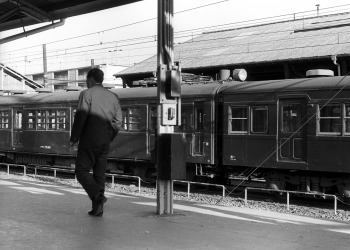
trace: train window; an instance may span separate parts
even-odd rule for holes
[[[35,129],[35,119],[36,119],[35,115],[35,111],[29,111],[28,113],[27,128],[28,129]]]
[[[47,116],[48,126],[48,130],[55,130],[56,128],[56,112],[54,110],[50,110],[48,111],[47,112]]]
[[[68,114],[66,110],[39,110],[35,111],[28,111],[27,118],[27,129],[46,130],[66,130],[67,126],[66,122],[67,120],[67,116]]]
[[[254,133],[267,133],[268,127],[268,109],[265,105],[265,107],[252,107],[251,110],[251,132]]]
[[[66,128],[66,114],[67,114],[65,110],[50,110],[48,111],[47,112],[47,122],[48,130],[65,130]]]
[[[42,110],[36,112],[37,118],[37,130],[45,130],[46,128],[46,112]]]
[[[350,104],[345,104],[345,113],[344,117],[345,127],[345,133],[350,133]]]
[[[9,123],[10,119],[9,120],[10,114],[10,112],[8,111],[0,111],[0,129],[9,129],[10,127]]]
[[[122,108],[123,122],[123,131],[133,131],[131,132],[141,131],[145,129],[145,126],[147,118],[146,113],[146,109],[144,109],[139,107],[135,108],[134,107],[132,108]]]
[[[15,115],[14,128],[15,129],[22,129],[22,111],[16,111]]]
[[[319,107],[318,117],[319,125],[319,131],[320,133],[324,133],[341,134],[341,105],[339,104],[328,104],[328,105],[321,107]]]
[[[130,108],[129,111],[129,131],[140,131],[140,122],[141,124],[140,117],[140,109],[138,108]]]
[[[301,118],[301,106],[298,104],[284,104],[282,108],[282,131],[285,132],[297,132],[301,125],[302,116]]]
[[[248,108],[246,107],[230,107],[229,110],[229,132],[243,132],[247,133],[248,123]]]

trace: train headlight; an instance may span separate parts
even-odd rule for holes
[[[234,69],[232,75],[233,79],[237,81],[245,81],[247,77],[247,71],[244,69]]]

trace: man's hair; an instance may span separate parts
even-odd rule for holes
[[[98,68],[94,68],[90,69],[87,75],[87,78],[93,78],[96,82],[101,83],[102,83],[104,79],[104,75],[103,71]]]

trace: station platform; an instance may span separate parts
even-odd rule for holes
[[[253,249],[339,249],[349,249],[350,229],[350,223],[318,219],[245,208],[237,208],[193,203],[182,201],[174,201],[174,215],[156,216],[156,199],[137,196],[131,196],[115,193],[106,193],[108,200],[106,204],[103,217],[92,217],[87,214],[91,204],[84,190],[61,185],[47,184],[31,181],[0,177],[0,249],[98,249]]]

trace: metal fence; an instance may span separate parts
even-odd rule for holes
[[[248,201],[248,189],[251,190],[256,190],[260,191],[273,192],[286,193],[287,195],[287,209],[289,212],[290,208],[290,193],[297,194],[310,195],[314,196],[327,197],[333,197],[334,199],[334,210],[335,216],[337,213],[337,199],[338,199],[336,195],[324,194],[319,193],[303,192],[296,191],[280,190],[266,189],[260,188],[256,188],[249,187],[245,188],[245,204],[247,207]]]

